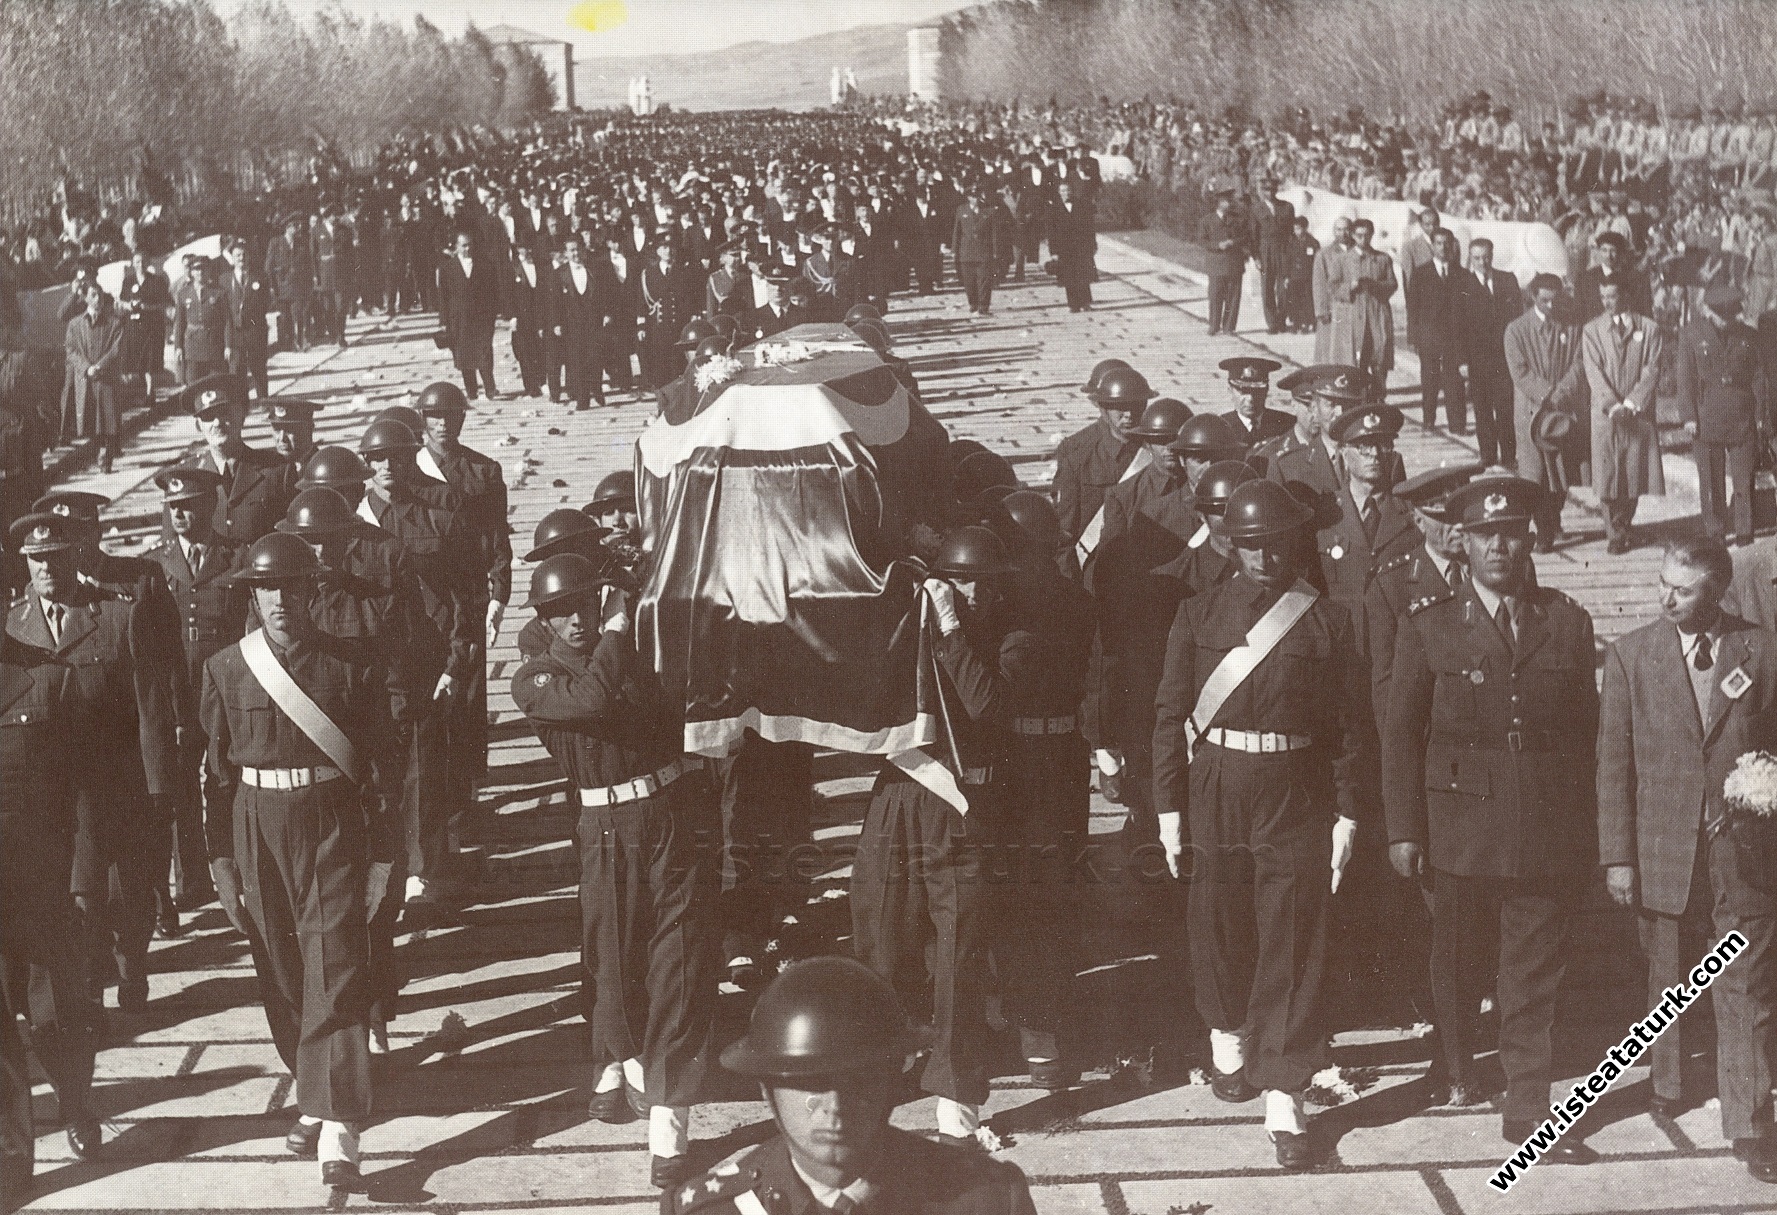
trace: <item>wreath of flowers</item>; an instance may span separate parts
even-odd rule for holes
[[[762,367],[777,366],[808,361],[815,357],[816,351],[806,343],[799,341],[766,344],[756,348],[755,355],[758,365]]]
[[[700,393],[727,382],[732,379],[743,369],[743,365],[739,360],[727,355],[717,355],[698,366],[695,372],[695,383]]]

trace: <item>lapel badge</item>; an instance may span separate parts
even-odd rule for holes
[[[1720,686],[1723,693],[1729,700],[1737,700],[1751,688],[1753,681],[1746,671],[1743,665],[1732,670],[1722,681]]]
[[[1478,668],[1468,671],[1468,677],[1471,683],[1477,686],[1482,685],[1485,681],[1485,674],[1482,669]]]
[[[1336,561],[1342,559],[1344,552],[1343,546],[1335,543],[1328,551],[1328,556]]]

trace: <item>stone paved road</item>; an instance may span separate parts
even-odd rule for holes
[[[475,899],[453,923],[401,940],[408,985],[378,1094],[383,1117],[364,1136],[373,1194],[343,1204],[450,1211],[653,1210],[642,1123],[620,1128],[586,1121],[570,813],[548,763],[504,694],[524,613],[515,609],[491,655],[491,827],[471,846]],[[1484,1183],[1503,1152],[1494,1112],[1423,1109],[1424,1043],[1401,1033],[1347,1033],[1335,1054],[1362,1093],[1316,1118],[1332,1162],[1311,1177],[1279,1175],[1259,1125],[1259,1106],[1222,1106],[1204,1087],[1133,1069],[1091,1071],[1083,1088],[1058,1097],[1023,1087],[1009,1063],[989,1107],[1009,1157],[1032,1177],[1040,1211],[1147,1215],[1295,1211],[1479,1212],[1742,1211],[1777,1208],[1777,1194],[1752,1182],[1729,1156],[1711,1110],[1657,1122],[1640,1111],[1647,1087],[1638,1073],[1598,1107],[1586,1127],[1606,1162],[1588,1169],[1541,1167],[1502,1201]],[[47,1087],[38,1088],[40,1210],[327,1210],[316,1167],[283,1154],[292,1087],[267,1037],[243,943],[212,908],[183,940],[155,944],[151,1002],[144,1015],[111,1014],[109,1047],[99,1056],[99,1103],[111,1142],[101,1163],[70,1162]],[[1092,415],[1075,388],[1095,359],[1122,354],[1144,370],[1160,391],[1221,408],[1218,359],[1255,348],[1248,336],[1207,338],[1200,281],[1176,267],[1107,239],[1097,311],[1073,318],[1047,283],[1005,290],[992,320],[969,320],[956,294],[896,303],[893,326],[935,412],[956,435],[978,437],[1009,456],[1029,484],[1047,483],[1055,442]],[[464,440],[506,464],[518,548],[547,509],[584,502],[600,475],[622,464],[650,409],[639,401],[580,415],[532,400],[508,400],[473,411]],[[369,414],[449,370],[429,339],[429,319],[354,324],[350,349],[279,363],[276,391],[322,399],[321,440],[353,441]],[[1650,555],[1603,563],[1596,518],[1575,504],[1567,525],[1591,538],[1542,561],[1542,576],[1593,606],[1608,637],[1649,612]],[[114,497],[112,543],[127,549],[144,541],[157,512],[148,476],[194,438],[188,420],[173,417],[145,430],[112,475],[77,480]],[[693,1120],[694,1149],[714,1161],[765,1136],[766,1109],[731,1079],[716,1084]],[[868,766],[830,755],[818,761],[817,836],[840,852],[855,832],[869,784]],[[813,884],[810,903],[780,942],[785,955],[844,933],[843,866]],[[1469,455],[1459,442],[1411,428],[1402,445],[1410,470]],[[1108,956],[1088,983],[1119,972],[1144,984],[1154,960]],[[1579,961],[1575,987],[1621,971],[1606,957]],[[724,996],[723,1032],[734,1034],[746,1015],[741,995]],[[908,1127],[931,1127],[930,1101],[897,1115]],[[1305,339],[1284,338],[1269,347],[1290,360],[1306,358]],[[1597,1059],[1596,1041],[1567,1060],[1576,1076]],[[1095,832],[1115,827],[1113,808],[1095,803]],[[499,367],[504,385],[518,381],[509,357]]]

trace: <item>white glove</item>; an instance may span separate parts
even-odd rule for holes
[[[499,631],[506,605],[498,600],[490,600],[488,607],[486,619],[487,647],[491,650],[497,642]]]
[[[955,588],[949,583],[939,579],[927,578],[922,585],[930,598],[942,633],[948,635],[960,629],[960,619],[957,612],[955,598]]]
[[[1166,812],[1158,815],[1159,832],[1169,871],[1175,879],[1180,876],[1179,859],[1182,853],[1182,815],[1178,812]]]
[[[367,922],[374,919],[385,897],[392,870],[392,862],[371,862],[367,871],[365,901]]]
[[[1336,893],[1340,886],[1343,873],[1352,856],[1357,825],[1354,819],[1340,815],[1334,824],[1332,837],[1331,880],[1331,891]]]
[[[440,675],[432,696],[435,702],[449,698],[452,694],[454,687],[454,680],[447,672]]]

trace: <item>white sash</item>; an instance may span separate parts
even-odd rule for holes
[[[422,446],[416,455],[416,464],[420,471],[435,480],[448,483],[448,479],[444,474],[433,455],[428,447]]]
[[[240,643],[243,658],[265,691],[303,733],[344,772],[355,781],[362,783],[357,753],[347,736],[303,690],[278,660],[260,628],[246,635]]]
[[[1242,645],[1229,651],[1204,683],[1187,724],[1187,741],[1194,747],[1196,738],[1207,728],[1233,691],[1242,684],[1316,601],[1319,592],[1300,579],[1250,627]]]
[[[1104,524],[1104,508],[1103,503],[1083,531],[1076,545],[1076,552],[1080,563],[1083,567],[1099,544]],[[1143,444],[1119,478],[1118,484],[1125,482],[1141,472],[1152,463],[1152,456],[1148,448]]]

